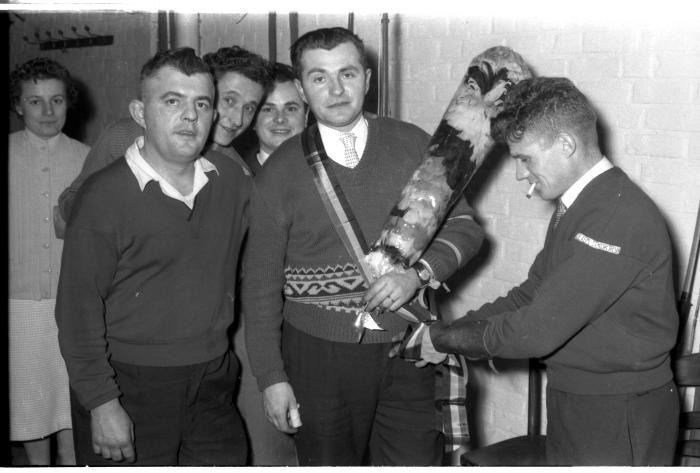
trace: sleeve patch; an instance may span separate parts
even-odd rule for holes
[[[587,236],[582,233],[578,233],[575,237],[575,239],[595,249],[604,251],[612,254],[619,255],[621,250],[621,247],[602,242],[597,241]]]

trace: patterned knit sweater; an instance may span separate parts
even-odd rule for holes
[[[246,319],[246,335],[252,368],[261,389],[278,382],[286,381],[280,349],[281,327],[283,320],[305,333],[335,342],[357,343],[353,324],[367,286],[336,232],[320,199],[304,156],[299,135],[288,140],[279,147],[256,176],[251,198],[251,226],[249,234],[243,283],[243,309]],[[367,144],[359,165],[353,170],[329,161],[369,245],[377,239],[403,187],[421,161],[430,137],[416,126],[386,118],[368,118],[369,131]],[[463,198],[456,206],[423,257],[432,269],[437,280],[444,281],[477,252],[483,240],[483,232],[472,218],[472,211]],[[407,322],[395,314],[387,312],[378,320],[386,331],[367,331],[361,343],[382,343],[406,328]]]

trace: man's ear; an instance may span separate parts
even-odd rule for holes
[[[144,114],[144,104],[141,100],[133,99],[129,104],[129,111],[131,116],[136,123],[140,126],[145,129],[146,128]]]
[[[574,136],[566,132],[560,132],[557,137],[562,150],[567,157],[571,157],[575,152],[577,148],[577,144]]]
[[[365,72],[366,77],[365,78],[365,95],[369,92],[370,88],[370,83],[371,75],[372,71],[371,68],[367,68]]]
[[[294,83],[296,87],[299,94],[304,102],[308,104],[308,101],[305,96],[303,88],[301,83],[298,79],[294,79]]]

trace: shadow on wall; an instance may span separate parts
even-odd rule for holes
[[[369,66],[372,71],[370,79],[370,87],[365,99],[364,106],[364,110],[373,113],[377,113],[379,101],[379,81],[378,83],[379,72],[378,57],[376,53],[368,48],[366,50],[367,58],[369,62]]]
[[[95,103],[90,90],[85,83],[80,80],[74,78],[75,85],[78,90],[78,97],[77,101],[69,111],[63,131],[68,136],[84,143],[87,141],[87,124],[95,117],[96,111]]]

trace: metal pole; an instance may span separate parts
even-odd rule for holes
[[[270,11],[268,21],[268,37],[269,55],[269,59],[272,63],[277,62],[277,47],[276,24],[276,13]]]
[[[379,62],[379,79],[378,116],[390,116],[389,101],[389,47],[388,49],[389,35],[388,28],[389,22],[388,13],[383,13],[381,20],[381,42]]]
[[[696,318],[690,324],[689,317],[691,310],[691,300],[698,264],[698,253],[700,242],[700,203],[699,205],[694,234],[688,264],[680,297],[678,303],[678,310],[681,322],[685,326],[689,328],[688,332],[682,341],[681,354],[691,352],[694,344]]]
[[[290,45],[297,41],[299,35],[298,22],[298,13],[294,12],[289,13],[290,37]]]
[[[192,47],[198,56],[201,52],[201,45],[199,27],[199,14],[172,13],[171,35],[172,47]]]

